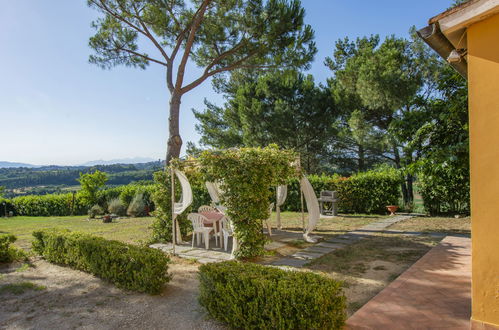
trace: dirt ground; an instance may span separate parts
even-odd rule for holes
[[[350,317],[357,310],[394,280],[441,240],[441,238],[426,236],[381,235],[375,235],[315,260],[305,268],[321,272],[327,276],[345,282],[344,291],[347,300],[347,313]]]
[[[31,267],[16,264],[0,267],[0,294],[0,329],[173,329],[223,329],[223,326],[209,318],[197,301],[198,291],[197,271],[198,265],[179,261],[171,265],[169,271],[174,276],[161,295],[153,296],[124,291],[91,275],[64,267],[57,266],[39,259],[34,260]],[[28,282],[36,285],[37,289],[28,288],[24,293],[15,293],[5,289],[6,284],[18,284]]]

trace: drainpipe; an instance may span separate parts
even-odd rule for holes
[[[456,49],[440,30],[438,23],[434,23],[426,27],[417,31],[417,34],[433,49],[443,58],[447,60],[451,52]],[[467,63],[465,59],[461,57],[461,60],[457,62],[448,62],[463,78],[467,79]]]

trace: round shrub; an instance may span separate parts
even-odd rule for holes
[[[97,216],[105,214],[104,213],[104,211],[102,207],[98,205],[94,205],[89,209],[88,214],[89,218],[93,219],[94,218]]]
[[[126,215],[126,211],[127,211],[126,207],[121,201],[119,198],[115,198],[109,202],[108,209],[109,213],[117,215],[122,216]]]
[[[131,216],[132,217],[137,217],[145,215],[145,204],[144,200],[143,195],[142,193],[137,193],[134,197],[130,203],[130,204],[127,210],[127,215]]]
[[[0,234],[0,263],[10,263],[14,261],[26,260],[27,256],[25,251],[10,245],[17,240],[17,237],[11,234]]]
[[[241,263],[233,261],[207,264],[199,268],[200,288],[199,303],[205,307],[212,317],[236,329],[341,329],[345,321],[346,298],[343,293],[341,283],[330,278],[309,272],[285,271],[277,268],[249,263]]]

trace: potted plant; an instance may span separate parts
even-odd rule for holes
[[[396,211],[397,211],[398,207],[399,206],[393,205],[389,205],[387,206],[386,206],[389,212],[390,212],[390,216],[394,216]]]

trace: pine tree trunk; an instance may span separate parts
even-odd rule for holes
[[[361,172],[365,171],[365,156],[364,147],[361,145],[359,145],[358,152],[358,171]]]
[[[170,104],[169,127],[169,136],[167,149],[166,160],[166,167],[173,158],[179,158],[182,144],[182,140],[180,136],[179,129],[179,115],[181,100],[181,96],[175,92],[171,95]]]

